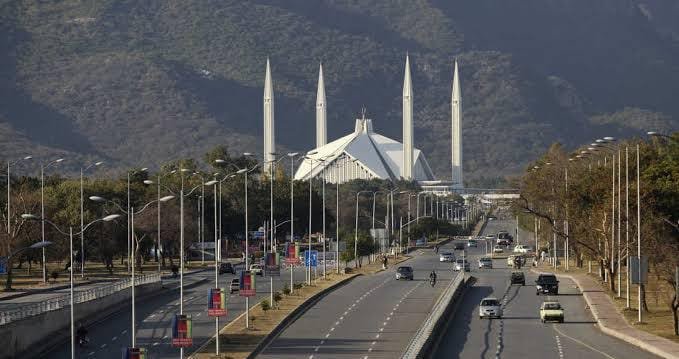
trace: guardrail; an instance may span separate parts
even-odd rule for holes
[[[453,278],[444,290],[434,305],[428,316],[416,333],[401,357],[403,359],[413,359],[422,357],[422,352],[428,340],[432,340],[432,333],[451,302],[453,300],[458,289],[464,280],[464,272],[459,272],[457,276]]]
[[[51,311],[62,309],[70,306],[70,296],[69,294],[49,299],[38,303],[30,303],[8,311],[0,312],[0,325],[5,325],[9,323],[45,313]],[[105,286],[97,287],[81,291],[74,292],[74,304],[81,303],[102,298],[130,287],[132,280],[128,278]],[[135,286],[158,282],[161,280],[160,275],[156,272],[155,274],[141,275],[135,277]]]

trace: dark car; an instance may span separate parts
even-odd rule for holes
[[[228,263],[221,263],[219,266],[219,274],[229,273],[234,274],[235,274],[235,270],[232,264],[227,262]]]
[[[464,250],[465,248],[465,247],[464,243],[459,242],[454,245],[454,250]]]
[[[559,282],[554,274],[540,274],[536,282],[536,295],[543,294],[549,294],[558,295],[558,284]]]
[[[510,281],[512,285],[515,284],[520,284],[523,286],[525,286],[525,276],[523,272],[512,272],[510,277]]]
[[[409,266],[399,266],[396,272],[396,280],[404,279],[407,280],[412,280],[414,279],[413,274],[413,268]]]

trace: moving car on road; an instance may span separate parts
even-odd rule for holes
[[[525,276],[523,272],[512,272],[510,278],[510,282],[512,285],[515,284],[520,284],[523,286],[525,286]]]
[[[549,321],[556,321],[560,323],[564,323],[564,311],[559,302],[555,301],[549,301],[541,303],[540,312],[540,318],[542,323]]]
[[[500,303],[498,299],[493,297],[488,297],[481,300],[479,307],[479,319],[488,318],[502,318],[502,309]]]
[[[234,274],[235,274],[235,270],[232,264],[233,263],[221,263],[219,267],[219,274],[229,273]]]
[[[549,294],[558,295],[558,284],[559,282],[554,274],[545,273],[539,275],[536,281],[536,295],[543,294]]]
[[[239,291],[240,285],[239,278],[233,278],[230,283],[230,294],[234,293]]]
[[[455,258],[453,253],[449,252],[441,252],[439,256],[439,261],[442,262],[453,262]]]
[[[514,253],[520,253],[522,254],[529,253],[531,248],[525,245],[516,245],[513,250]]]
[[[250,265],[250,271],[252,274],[259,275],[263,275],[263,269],[261,264],[254,264]]]
[[[493,249],[493,253],[503,253],[504,251],[503,247],[499,245],[495,245]]]
[[[477,241],[475,240],[469,240],[467,244],[467,246],[471,248],[471,247],[476,248],[477,246]]]
[[[507,259],[507,266],[512,267],[516,266],[517,262],[521,265],[519,266],[524,266],[526,262],[526,258],[524,256],[520,255],[510,255]]]
[[[407,280],[412,280],[414,279],[413,274],[413,268],[409,266],[400,266],[399,268],[398,266],[395,276],[396,280],[404,279]]]
[[[479,269],[488,268],[488,269],[492,269],[493,268],[492,259],[488,257],[483,257],[478,260],[479,268]]]
[[[464,265],[464,270],[465,272],[469,272],[470,270],[470,265],[469,261],[461,258],[459,259],[457,259],[454,265],[453,270],[456,271],[461,271]]]

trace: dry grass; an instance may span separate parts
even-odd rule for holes
[[[359,274],[369,275],[382,271],[380,263],[372,263],[363,266],[351,274],[341,274],[329,273],[326,280],[319,278],[310,286],[304,286],[300,289],[295,290],[291,295],[283,295],[282,300],[278,302],[277,308],[269,310],[265,312],[259,304],[250,310],[250,328],[245,329],[245,317],[241,315],[221,330],[220,335],[220,355],[214,355],[216,342],[212,340],[197,353],[192,354],[191,358],[198,359],[207,359],[220,358],[239,359],[246,358],[255,348],[281,321],[313,295],[341,281],[346,280]],[[397,264],[409,258],[405,256],[400,256],[395,259],[390,259],[389,266]]]

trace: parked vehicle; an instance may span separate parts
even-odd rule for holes
[[[476,248],[477,246],[478,245],[476,240],[470,240],[467,242],[467,246],[471,248],[471,247]]]
[[[498,299],[493,297],[488,297],[481,300],[479,307],[479,319],[488,318],[502,318],[502,309],[500,303]]]
[[[539,311],[540,315],[541,322],[544,323],[548,321],[556,321],[560,323],[564,323],[564,311],[562,307],[559,302],[553,301],[545,302],[542,303]]]
[[[220,275],[226,273],[228,273],[235,274],[235,270],[232,264],[233,263],[221,263],[219,266],[219,273]]]
[[[398,266],[395,276],[397,281],[398,280],[403,279],[408,280],[412,280],[414,279],[413,268],[409,266],[400,266],[399,268]]]
[[[510,282],[512,285],[515,284],[520,284],[523,286],[525,286],[525,274],[522,272],[512,272],[510,278]]]
[[[558,295],[558,284],[559,282],[554,274],[540,274],[536,281],[536,295],[543,294],[549,294]]]

